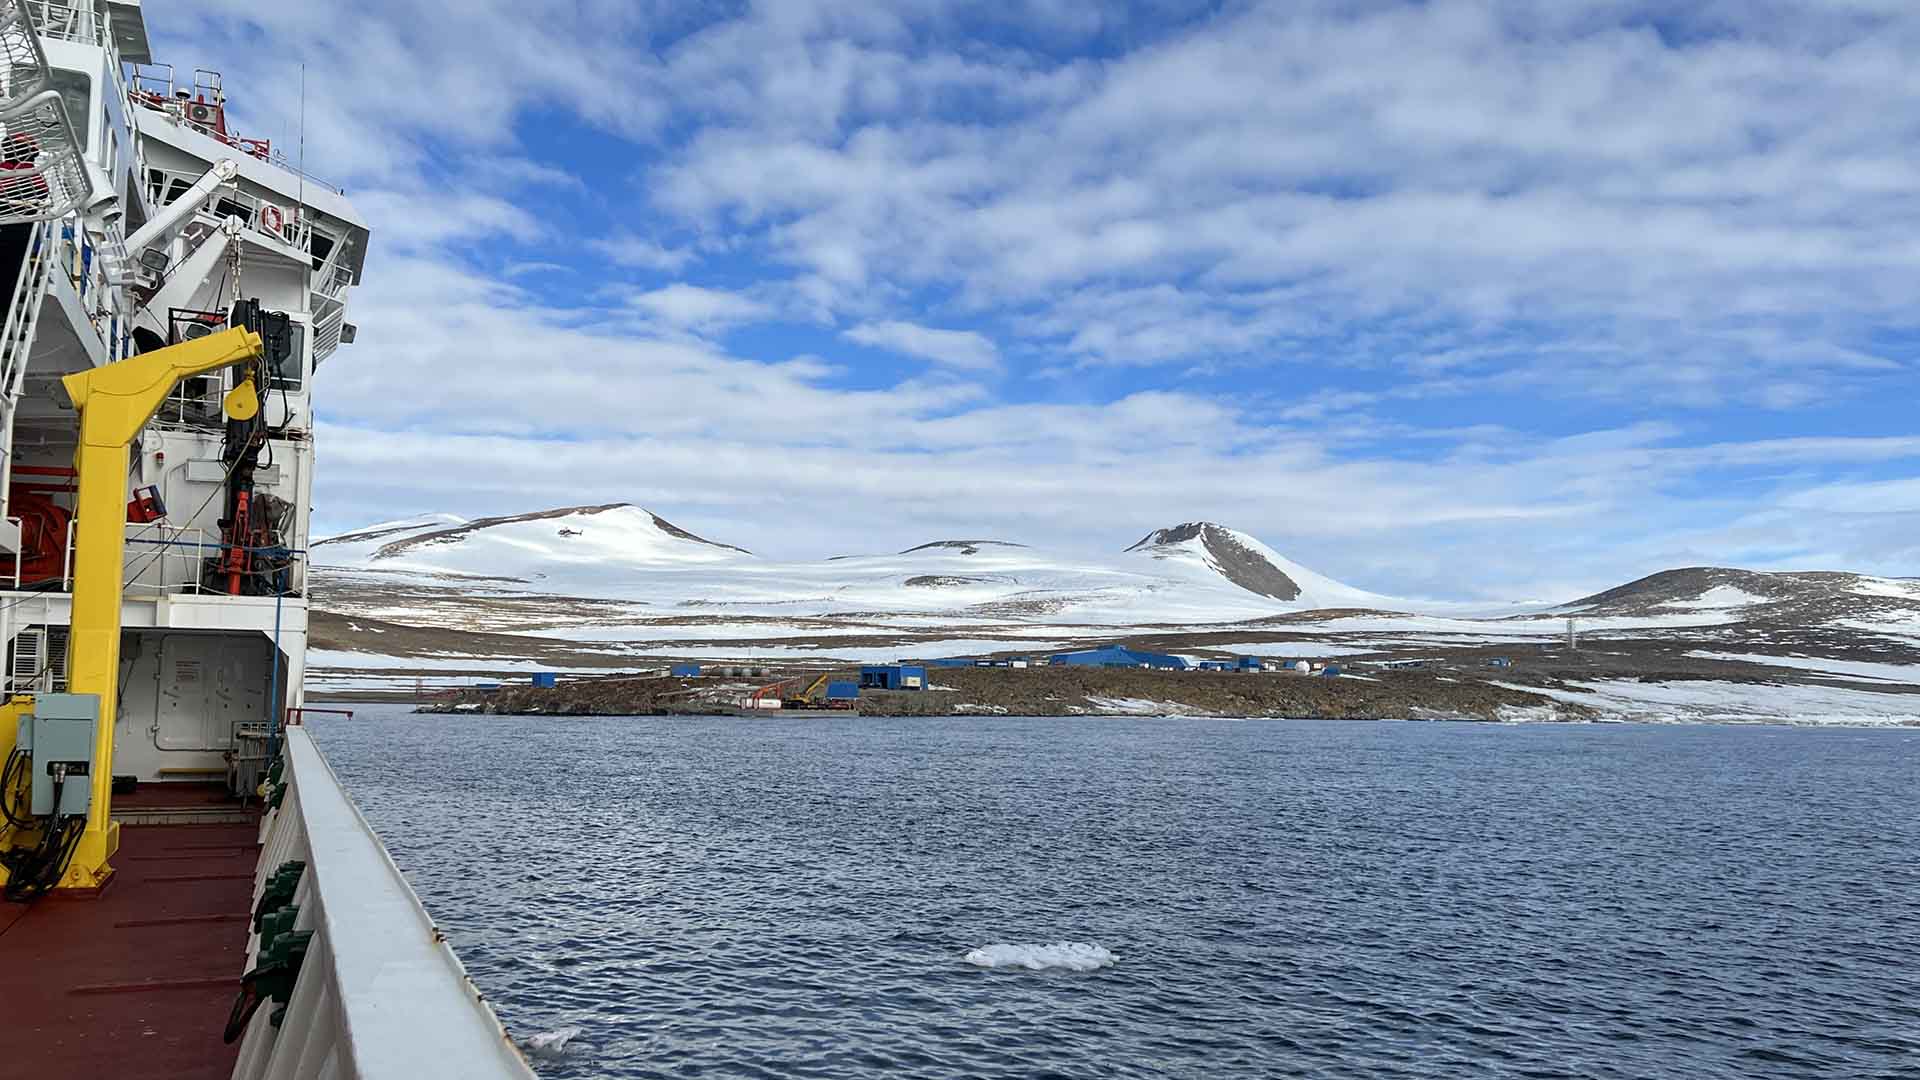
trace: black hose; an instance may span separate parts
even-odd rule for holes
[[[49,824],[41,842],[30,852],[8,853],[14,857],[8,860],[9,878],[4,890],[4,899],[11,902],[31,903],[56,887],[63,876],[77,848],[84,831],[85,819],[80,816],[71,816]]]
[[[39,843],[32,850],[0,852],[0,865],[5,865],[9,872],[8,880],[0,895],[8,902],[32,903],[56,887],[67,869],[84,833],[85,815],[72,815],[62,818],[50,815]],[[53,792],[54,806],[57,813],[66,777],[56,773]]]
[[[30,770],[30,758],[18,746],[9,753],[4,769],[0,771],[0,814],[7,823],[18,828],[25,828],[31,826],[31,813],[24,816],[16,815],[13,804],[13,793],[16,782],[16,767]]]

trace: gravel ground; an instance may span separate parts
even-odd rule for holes
[[[1524,691],[1422,671],[1383,672],[1365,679],[1312,677],[1275,673],[1248,674],[1055,667],[1027,669],[939,668],[930,673],[931,689],[919,692],[864,693],[857,710],[866,715],[946,715],[960,713],[1043,716],[1175,714],[1360,719],[1409,718],[1494,720],[1506,706],[1535,707],[1552,704],[1547,698]],[[712,680],[659,678],[619,679],[569,680],[550,690],[523,685],[451,692],[424,706],[424,711],[572,715],[638,715],[658,713],[729,713],[739,711],[730,701],[748,691],[750,685]],[[1568,720],[1582,718],[1585,709],[1559,705]]]

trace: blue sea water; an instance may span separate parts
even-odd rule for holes
[[[377,707],[315,729],[331,761],[515,1036],[543,1045],[533,1058],[543,1077],[1855,1077],[1920,1076],[1920,731],[1754,727],[1530,726],[1173,719],[537,718],[419,716]]]

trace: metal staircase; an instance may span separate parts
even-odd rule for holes
[[[346,292],[354,284],[352,272],[344,264],[344,256],[349,244],[343,241],[335,248],[327,262],[314,274],[311,307],[314,342],[311,350],[315,369],[341,345],[345,323]]]
[[[47,63],[30,9],[47,6],[24,0],[0,0],[0,225],[46,221],[84,208],[92,192],[92,182],[83,158],[83,150]]]
[[[9,519],[15,421],[26,380],[32,349],[51,278],[56,223],[50,221],[34,225],[5,312],[4,323],[0,323],[0,550],[17,553],[19,544],[18,525]]]
[[[49,279],[57,220],[86,209],[94,189],[83,151],[39,39],[37,24],[45,20],[55,32],[71,31],[59,23],[79,9],[28,0],[0,0],[0,227],[29,225],[33,228],[0,325],[0,551],[17,554],[20,540],[19,524],[8,517],[15,422]]]

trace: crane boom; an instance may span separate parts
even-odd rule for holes
[[[112,874],[109,861],[117,848],[118,827],[110,818],[113,740],[117,712],[127,488],[131,443],[181,380],[258,359],[264,349],[258,333],[238,327],[67,376],[61,380],[79,416],[80,431],[75,463],[77,482],[71,631],[69,636],[68,691],[97,697],[99,707],[90,772],[91,797],[86,827],[60,887],[97,888]]]

